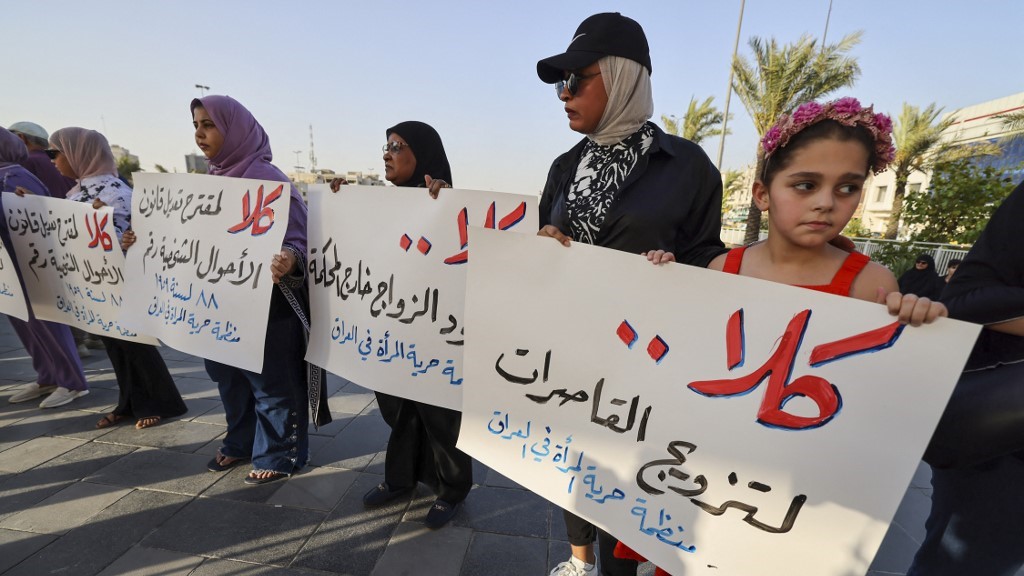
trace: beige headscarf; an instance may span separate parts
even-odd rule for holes
[[[615,144],[637,131],[653,114],[653,99],[650,75],[644,66],[635,61],[617,56],[606,56],[598,60],[605,89],[608,95],[608,100],[602,117],[595,131],[586,136],[597,144],[607,146]]]
[[[96,131],[77,127],[68,127],[56,131],[50,137],[50,144],[65,155],[70,166],[77,176],[79,180],[90,177],[104,175],[117,175],[116,163],[107,140],[102,134]]]

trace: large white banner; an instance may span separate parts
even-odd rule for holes
[[[534,234],[538,230],[536,197],[501,193],[446,189],[434,201],[423,188],[345,186],[335,195],[325,186],[310,186],[309,270],[313,324],[307,360],[367,388],[453,409],[461,408],[464,331],[463,313],[466,284],[466,265],[472,251],[467,234],[469,223],[495,229]]]
[[[25,295],[22,290],[15,265],[10,253],[0,237],[0,313],[9,315],[27,321],[28,315]]]
[[[95,334],[156,345],[156,340],[123,325],[125,275],[125,261],[113,224],[113,208],[106,207],[96,210],[90,204],[36,195],[17,196],[12,193],[4,193],[3,204],[13,247],[33,312],[38,319],[67,324]]]
[[[138,241],[128,252],[128,291],[125,304],[132,314],[132,325],[185,352],[255,372],[262,370],[272,283],[270,268],[273,256],[280,252],[287,226],[290,202],[290,183],[190,174],[166,174],[136,173],[132,204],[132,225]]]
[[[467,334],[463,415],[459,446],[490,467],[607,530],[671,574],[721,576],[846,576],[865,573],[886,531],[970,351],[980,327],[946,319],[924,327],[902,329],[881,305],[675,264],[655,267],[639,256],[576,243],[567,248],[547,238],[525,238],[472,229],[473,262],[469,272],[466,306]]]

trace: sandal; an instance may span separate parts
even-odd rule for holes
[[[268,483],[287,478],[291,476],[291,474],[268,470],[253,469],[244,480],[245,483],[249,485],[259,485]],[[254,476],[254,474],[260,474],[265,472],[267,476]]]
[[[218,449],[217,455],[209,461],[207,467],[212,472],[223,472],[235,467],[246,463],[250,459],[246,458],[236,458],[223,455]]]
[[[139,419],[135,425],[136,429],[143,429],[158,425],[162,421],[162,417],[158,416],[151,416],[145,417]]]
[[[113,426],[117,424],[126,419],[126,416],[110,413],[101,418],[96,424],[95,429],[102,429]]]

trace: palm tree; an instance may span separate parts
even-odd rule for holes
[[[896,150],[896,156],[890,167],[895,177],[895,186],[892,210],[884,237],[889,240],[897,237],[904,196],[909,176],[914,172],[923,170],[925,163],[929,156],[929,152],[936,151],[944,131],[955,122],[955,118],[950,116],[942,120],[937,120],[943,109],[931,103],[924,109],[905,103],[893,129],[893,137]]]
[[[1024,140],[1024,112],[1014,112],[1007,114],[999,115],[995,117],[1002,120],[1004,127],[1008,134],[1001,139],[1002,145],[1008,145],[1019,140]]]
[[[722,125],[726,116],[712,104],[714,97],[710,96],[700,104],[692,96],[686,113],[681,122],[676,116],[662,115],[662,121],[668,133],[679,136],[698,144],[707,138],[722,135]]]
[[[818,47],[816,39],[805,35],[794,44],[779,46],[774,37],[767,41],[755,36],[748,41],[753,54],[752,62],[740,55],[733,60],[733,88],[753,120],[760,139],[782,113],[789,112],[801,104],[818,99],[840,88],[853,85],[860,74],[860,66],[850,52],[860,41],[862,32],[855,32],[842,38],[839,42]],[[758,239],[761,214],[752,201],[748,214],[744,242],[748,244]],[[763,165],[763,152],[759,145],[755,173],[760,175]]]

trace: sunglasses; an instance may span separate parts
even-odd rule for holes
[[[567,90],[571,96],[575,96],[579,89],[579,85],[580,81],[589,79],[601,75],[601,71],[590,75],[584,75],[573,72],[568,75],[567,78],[555,84],[556,94],[560,97],[564,89]]]
[[[59,150],[51,148],[52,149],[46,149],[45,152],[50,159],[53,160],[61,153]]]
[[[392,155],[396,155],[400,153],[403,147],[409,147],[408,143],[402,143],[395,141],[389,141],[382,146],[382,152],[386,154],[390,152]]]

